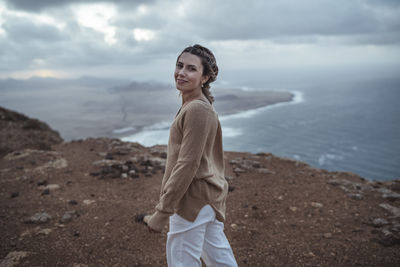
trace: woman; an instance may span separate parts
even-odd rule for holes
[[[180,91],[182,99],[182,105],[171,126],[167,154],[167,163],[161,187],[160,199],[154,214],[145,219],[150,232],[161,232],[169,220],[169,229],[166,250],[168,266],[201,266],[200,256],[207,266],[237,266],[232,250],[223,231],[225,215],[225,205],[228,189],[228,185],[224,177],[224,163],[221,127],[216,113],[212,106],[213,98],[209,90],[211,82],[215,81],[218,73],[218,69],[215,58],[210,50],[200,45],[196,45],[185,48],[177,59],[175,73],[176,88]]]

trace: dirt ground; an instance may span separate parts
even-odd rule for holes
[[[152,213],[157,202],[166,158],[166,146],[144,147],[139,144],[123,142],[117,139],[99,138],[63,142],[57,133],[41,122],[27,118],[6,110],[0,111],[0,266],[166,266],[165,249],[167,228],[160,234],[151,234],[139,219],[141,214]],[[268,153],[252,154],[248,153],[226,152],[226,178],[230,185],[225,226],[225,232],[230,242],[239,266],[400,266],[400,181],[380,182],[367,181],[352,173],[331,172],[313,168],[302,162],[277,157]]]
[[[137,144],[102,138],[88,139],[53,145],[54,152],[30,149],[13,152],[0,159],[0,233],[1,237],[0,252],[1,266],[86,266],[166,266],[165,247],[167,229],[161,234],[150,234],[143,223],[135,222],[135,216],[142,213],[152,212],[158,198],[165,160],[165,147],[146,148]],[[239,266],[400,266],[400,253],[397,227],[400,219],[393,210],[383,208],[379,204],[386,203],[395,208],[400,206],[400,200],[395,196],[400,187],[399,182],[381,183],[368,182],[351,173],[328,172],[324,170],[314,169],[303,163],[266,154],[257,154],[226,152],[226,176],[230,184],[230,191],[227,203],[227,219],[225,223],[225,232],[231,244]],[[395,195],[391,198],[385,198],[381,195],[385,191]],[[374,220],[379,218],[387,222],[381,225]]]

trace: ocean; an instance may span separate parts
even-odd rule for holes
[[[224,150],[229,151],[239,151],[256,153],[261,152],[270,152],[278,156],[304,161],[314,167],[321,168],[331,171],[347,171],[355,173],[369,180],[388,180],[400,178],[400,79],[376,80],[367,80],[361,81],[354,81],[323,83],[321,85],[305,86],[280,90],[292,91],[295,96],[293,101],[289,103],[281,103],[266,107],[226,116],[220,116],[224,139]],[[123,137],[122,140],[139,142],[147,146],[158,144],[167,144],[169,131],[168,127],[171,122],[165,121],[144,129],[139,133]],[[253,86],[252,90],[263,90],[262,83],[258,86]]]

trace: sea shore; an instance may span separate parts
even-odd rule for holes
[[[108,137],[117,138],[121,138],[132,135],[144,130],[149,129],[168,127],[172,121],[181,104],[179,99],[174,98],[170,99],[167,94],[159,99],[146,99],[145,94],[139,98],[143,101],[154,102],[153,108],[149,108],[146,110],[139,110],[132,105],[126,107],[126,121],[130,121],[121,127],[113,130],[105,135]],[[262,107],[270,106],[275,104],[293,101],[295,95],[291,92],[273,91],[247,91],[239,89],[216,89],[213,93],[215,100],[213,104],[219,116],[223,116],[232,115],[247,111],[253,110]],[[128,95],[132,92],[125,92],[127,98],[134,97]],[[131,119],[132,115],[137,115],[137,117]],[[144,118],[142,114],[146,116]]]

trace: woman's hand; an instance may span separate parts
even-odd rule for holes
[[[148,227],[148,231],[151,233],[162,233],[158,231],[153,229],[149,226]]]
[[[152,228],[148,225],[148,222],[151,216],[152,215],[147,215],[143,218],[143,222],[147,225],[148,229],[149,232],[152,233],[161,233],[161,232],[156,230]]]

